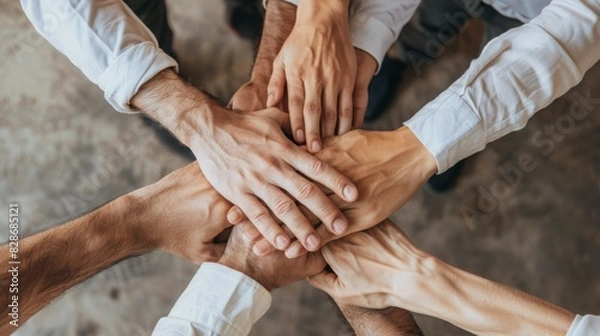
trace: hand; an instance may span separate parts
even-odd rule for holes
[[[301,1],[298,6],[296,23],[274,62],[272,75],[268,88],[267,106],[273,107],[281,103],[287,88],[287,96],[292,132],[295,140],[301,144],[306,143],[309,152],[315,153],[323,149],[322,140],[336,134],[342,134],[351,130],[353,121],[352,96],[356,73],[356,60],[349,34],[348,13],[348,0],[330,0],[326,1]]]
[[[476,335],[564,335],[573,321],[574,314],[554,305],[516,290],[457,269],[416,248],[395,224],[388,220],[377,226],[330,243],[322,249],[322,254],[334,273],[324,271],[315,276],[309,278],[309,284],[326,292],[339,304],[378,309],[389,307],[398,307],[444,320]]]
[[[355,306],[376,309],[381,309],[394,306],[412,310],[419,304],[410,299],[420,296],[412,294],[420,290],[425,283],[436,275],[436,262],[434,258],[416,248],[408,239],[405,234],[390,221],[386,221],[366,231],[353,234],[339,240],[330,243],[322,248],[322,254],[334,273],[324,271],[317,275],[309,278],[309,284],[328,293],[338,304]],[[423,301],[428,297],[422,297]]]
[[[145,187],[133,192],[125,197],[135,205],[129,207],[130,215],[140,219],[135,224],[136,239],[148,241],[152,245],[149,249],[156,249],[186,258],[198,264],[207,261],[217,261],[224,254],[226,238],[215,243],[215,238],[232,225],[226,219],[227,212],[231,205],[211,187],[195,162],[168,175],[156,183]]]
[[[279,288],[320,272],[325,268],[325,261],[320,253],[310,253],[300,258],[291,260],[285,257],[282,252],[277,252],[265,257],[258,257],[251,251],[255,241],[247,238],[245,231],[252,228],[251,223],[247,222],[235,226],[230,237],[225,253],[219,263],[243,273],[260,283],[265,288],[270,291],[274,289]]]
[[[275,216],[289,227],[292,233],[307,250],[314,251],[319,248],[321,241],[312,226],[298,208],[295,199],[304,205],[319,218],[336,234],[341,234],[348,228],[348,222],[339,209],[309,178],[329,188],[350,202],[357,198],[357,191],[352,182],[329,166],[296,146],[286,138],[281,129],[289,116],[279,110],[273,108],[248,114],[240,114],[223,109],[214,116],[210,134],[191,146],[196,156],[202,158],[199,162],[207,178],[216,190],[233,203],[238,205],[265,238],[274,246],[282,250],[289,246],[290,240],[278,223],[272,218],[267,208],[271,209]]]
[[[353,128],[358,129],[362,128],[368,104],[369,95],[368,92],[369,85],[377,69],[377,61],[368,53],[360,49],[355,48],[357,64],[357,73],[353,95]]]
[[[206,178],[215,189],[228,200],[239,207],[269,242],[280,249],[285,249],[289,244],[289,238],[271,216],[268,209],[288,226],[304,247],[312,251],[318,249],[321,239],[315,234],[314,229],[298,209],[294,199],[304,205],[336,233],[343,233],[348,226],[347,221],[335,204],[308,179],[318,182],[350,203],[357,198],[358,192],[352,182],[335,170],[293,144],[284,134],[282,130],[288,122],[288,115],[275,108],[241,114],[220,107],[207,96],[181,79],[171,70],[164,70],[142,86],[132,100],[132,105],[143,110],[170,130],[186,145],[191,148]]]
[[[229,102],[228,108],[240,112],[246,112],[262,110],[266,108],[267,93],[268,77],[265,81],[253,78],[238,89]]]
[[[395,131],[381,132],[356,130],[330,140],[325,150],[317,154],[318,158],[334,167],[354,181],[358,187],[360,195],[357,201],[349,204],[331,193],[330,197],[341,209],[351,225],[344,235],[367,229],[381,222],[406,203],[437,169],[435,159],[406,126]],[[286,250],[286,255],[291,258],[307,253],[300,243],[293,241]],[[316,230],[323,244],[341,237],[329,233],[321,224]],[[267,242],[261,240],[255,249],[265,255],[273,251]],[[318,220],[313,216],[307,215],[312,224],[317,224]],[[305,209],[300,209],[305,213]]]

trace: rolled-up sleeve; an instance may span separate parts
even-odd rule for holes
[[[176,61],[161,50],[154,36],[122,0],[85,0],[81,1],[71,0],[21,0],[23,10],[37,31],[86,75],[94,83],[104,91],[106,99],[117,111],[130,113],[135,111],[130,105],[130,100],[144,83],[166,68],[177,67]]]
[[[531,117],[580,82],[585,74],[600,58],[600,3],[596,0],[554,0],[540,15],[527,24],[509,31],[490,42],[462,77],[405,123],[436,159],[439,173],[443,172],[462,159],[482,150],[489,143],[509,133],[523,128]]]
[[[178,300],[167,317],[160,319],[153,332],[152,336],[195,336],[208,335],[219,336],[247,336],[252,327],[268,309],[271,303],[271,294],[257,282],[242,273],[216,263],[204,263],[198,271]]]

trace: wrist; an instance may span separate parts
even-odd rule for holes
[[[122,196],[114,200],[90,215],[109,218],[95,218],[91,223],[94,241],[98,239],[106,241],[106,245],[119,260],[124,258],[149,252],[155,249],[155,242],[147,238],[149,236],[145,233],[144,226],[146,221],[143,218],[143,211],[141,211],[141,206],[135,197],[131,193]]]
[[[309,23],[313,25],[318,22],[324,19],[330,22],[332,20],[343,20],[340,22],[348,22],[349,4],[349,0],[310,0],[308,1],[300,1],[298,5],[297,16],[296,21],[302,23]]]
[[[222,265],[242,273],[255,281],[265,288],[269,292],[275,289],[275,285],[264,279],[260,278],[259,271],[254,270],[254,268],[250,266],[245,262],[246,258],[243,257],[244,261],[237,260],[234,258],[230,258],[226,253],[221,259],[218,263]]]
[[[393,131],[392,131],[390,135],[395,146],[396,151],[401,151],[405,153],[408,151],[412,162],[419,168],[418,175],[417,177],[424,182],[438,171],[437,163],[434,156],[431,153],[420,141],[414,134],[411,129],[405,126],[403,126]],[[406,159],[406,155],[404,155],[404,159]]]
[[[169,130],[186,146],[191,147],[194,139],[205,132],[208,126],[212,124],[213,111],[219,105],[208,96],[185,81],[171,69],[165,69],[143,85],[131,100],[132,105],[141,110]]]

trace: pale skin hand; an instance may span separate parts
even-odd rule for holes
[[[224,216],[231,205],[211,187],[202,174],[197,164],[193,163],[168,175],[156,183],[120,197],[96,210],[73,221],[23,239],[19,243],[18,257],[23,261],[19,266],[19,285],[18,289],[19,305],[19,326],[49,303],[67,290],[91,276],[123,259],[155,250],[160,250],[187,258],[196,263],[220,260],[225,249],[226,237],[218,238],[230,225]],[[9,323],[8,306],[10,297],[2,294],[0,301],[3,308],[0,318],[0,334],[7,334],[15,330]],[[9,245],[0,247],[0,262],[5,266],[10,259]],[[10,274],[4,269],[0,274],[0,283],[7,288],[10,281]]]
[[[351,223],[345,235],[367,229],[376,225],[404,205],[437,170],[437,165],[433,157],[408,128],[403,127],[395,131],[380,132],[356,130],[330,140],[326,148],[317,154],[318,158],[328,163],[353,180],[359,188],[360,196],[354,203],[345,202],[331,193],[330,197],[340,208]],[[299,242],[293,241],[285,252],[288,257],[294,258],[307,252]],[[321,225],[316,229],[324,244],[340,237],[331,234]],[[273,250],[266,241],[259,241],[255,250],[260,254],[268,254]],[[302,208],[313,224],[317,224],[318,220]],[[232,223],[238,223],[242,218],[236,218]]]
[[[398,307],[444,320],[477,335],[565,335],[574,318],[572,313],[532,296],[459,270],[416,248],[395,224],[388,220],[366,231],[356,233],[326,245],[322,250],[323,256],[334,273],[325,271],[309,279],[310,285],[325,291],[339,303],[371,308]]]
[[[230,237],[227,248],[222,258],[219,263],[245,274],[259,283],[269,291],[276,289],[319,273],[325,268],[325,262],[320,252],[306,254],[305,256],[292,260],[285,257],[282,252],[273,253],[265,257],[258,257],[252,251],[252,247],[256,241],[249,239],[245,231],[254,227],[248,222],[235,225]]]
[[[171,70],[165,70],[143,85],[132,101],[133,105],[144,111],[174,133],[183,143],[192,149],[204,174],[213,187],[230,202],[236,204],[270,243],[280,249],[284,249],[291,243],[289,238],[271,215],[269,211],[288,226],[305,248],[312,251],[317,249],[322,241],[296,204],[296,199],[316,214],[333,232],[343,233],[348,226],[347,221],[339,209],[311,180],[324,185],[349,202],[357,199],[358,193],[352,182],[328,165],[294,145],[282,131],[288,121],[288,115],[274,108],[242,114],[230,111],[217,105],[204,94],[185,82]]]
[[[267,106],[276,106],[282,102],[286,94],[293,138],[301,144],[307,143],[308,152],[315,153],[323,149],[323,140],[335,134],[344,134],[353,128],[353,93],[357,69],[356,60],[349,34],[348,11],[348,0],[307,0],[299,3],[295,25],[274,62],[272,75],[268,87],[268,95]]]

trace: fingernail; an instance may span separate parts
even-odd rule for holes
[[[287,247],[289,241],[288,238],[281,234],[276,237],[275,241],[278,248],[278,249],[283,250]]]
[[[301,249],[301,246],[299,245],[295,245],[286,250],[285,252],[285,256],[289,259],[293,259],[298,257]]]
[[[264,242],[259,242],[253,246],[253,251],[257,256],[261,256],[265,254],[267,252],[268,248],[268,244]]]
[[[354,200],[358,193],[355,187],[348,185],[346,185],[343,189],[343,195],[345,196],[347,200]]]
[[[308,249],[313,251],[318,249],[320,242],[320,241],[319,237],[314,234],[310,234],[307,238],[306,240],[306,244]]]
[[[333,225],[334,232],[339,235],[345,232],[348,226],[348,225],[347,221],[341,218],[338,218],[334,220]]]
[[[304,136],[304,131],[300,129],[296,131],[296,141],[300,143],[303,143],[305,141]]]
[[[321,146],[319,142],[320,141],[314,140],[312,143],[312,151],[315,152],[321,151]]]
[[[231,223],[236,223],[240,220],[242,215],[239,209],[237,208],[234,209],[234,210],[230,212],[229,221]]]
[[[273,102],[274,97],[273,94],[269,94],[267,100],[267,104],[266,102],[267,107],[271,107],[271,105]]]

